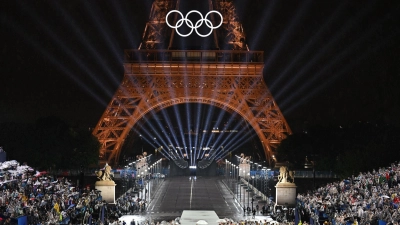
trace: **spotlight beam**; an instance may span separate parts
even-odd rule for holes
[[[218,116],[217,120],[215,124],[216,124],[217,128],[219,128],[219,126],[223,118],[224,114],[225,113],[220,113]],[[211,141],[213,140],[211,139],[209,139],[206,145],[209,146]],[[224,111],[226,110],[224,109],[223,109]]]
[[[204,134],[204,131],[208,131],[208,129],[209,129],[213,126],[210,121],[212,121],[212,117],[210,116],[213,114],[214,108],[212,107],[208,110],[210,110],[206,117],[205,124],[203,127],[203,134],[201,139],[200,146],[201,148],[205,146],[207,147],[210,146],[210,143],[213,138],[213,133],[210,134],[212,135]],[[203,150],[203,153],[198,157],[203,158],[205,153]],[[206,141],[206,137],[207,135],[208,139]],[[203,143],[208,142],[205,144]]]
[[[215,142],[215,143],[219,143],[222,139],[222,143],[217,145],[218,146],[225,146],[226,141],[233,139],[231,137],[235,135],[236,136],[239,134],[229,133],[227,137],[225,137],[219,136]],[[236,121],[233,119],[237,118],[237,114],[235,112],[229,119],[227,125],[227,127],[231,127],[231,123],[232,124]],[[239,129],[242,125],[242,124],[240,121],[238,124],[237,122],[233,128],[233,130],[239,130]]]
[[[325,82],[318,86],[306,95],[302,95],[302,100],[297,102],[287,109],[284,111],[289,112],[290,112],[299,106],[319,92],[323,90],[330,84],[336,80],[340,77],[353,66],[359,63],[368,56],[374,53],[381,48],[386,45],[393,44],[394,37],[400,35],[400,32],[397,32],[386,38],[373,48],[369,48],[363,53],[361,57],[356,58],[352,63],[346,64],[346,66],[341,69],[336,75],[326,80]]]
[[[299,24],[302,20],[301,18],[302,18],[307,11],[306,6],[309,6],[312,1],[308,0],[308,1],[302,3],[301,7],[297,11],[290,23],[286,28],[284,31],[283,36],[281,39],[271,52],[271,54],[265,64],[265,68],[269,68],[276,58],[279,53],[282,52],[281,49],[288,41],[289,37],[291,37],[294,29],[293,28]]]
[[[173,129],[173,125],[171,121],[171,119],[167,113],[163,110],[161,110],[162,115],[167,124],[168,128],[171,133],[172,138],[173,136],[174,142],[175,143],[170,142],[171,145],[176,146],[182,146],[179,143],[179,142],[176,137],[178,135],[175,135],[175,130]],[[170,94],[170,99],[172,99],[176,97],[175,90],[171,88],[169,92]],[[183,159],[184,157],[184,155],[182,151],[180,149],[179,151],[181,155]],[[167,74],[166,71],[165,74]],[[173,105],[172,107],[174,107]]]
[[[123,26],[124,36],[127,37],[128,37],[128,41],[130,41],[130,45],[133,46],[135,45],[133,41],[134,39],[132,35],[131,28],[128,24],[127,21],[127,19],[122,17],[122,15],[126,15],[128,13],[124,13],[120,5],[120,1],[111,1],[110,0],[111,4],[116,12],[115,16],[116,15],[118,16],[119,22],[121,22]]]
[[[19,4],[24,11],[31,17],[37,21],[42,25],[41,29],[45,31],[45,33],[51,37],[52,41],[54,41],[55,42],[57,46],[61,47],[63,51],[64,52],[88,75],[102,90],[104,90],[109,97],[112,97],[113,95],[107,88],[104,84],[100,82],[94,74],[90,71],[88,67],[78,60],[79,57],[76,56],[72,50],[68,48],[61,42],[59,37],[50,29],[46,27],[45,23],[42,18],[34,14],[33,14],[31,10],[27,9],[25,4]]]
[[[88,40],[88,39],[85,34],[79,27],[71,16],[60,6],[58,1],[52,1],[52,2],[61,13],[64,17],[66,17],[69,22],[70,23],[65,23],[70,27],[69,31],[70,30],[74,31],[79,40],[83,42],[82,45],[87,47],[93,58],[97,63],[106,73],[112,80],[115,84],[119,85],[120,81],[115,77],[109,67],[107,67],[105,61],[100,56],[101,54],[96,50],[92,44],[93,42]],[[121,64],[122,63],[122,59],[120,56],[121,60]],[[109,44],[109,42],[107,46],[111,46]]]
[[[170,142],[170,140],[164,140],[164,136],[160,134],[157,130],[158,130],[156,126],[152,124],[150,120],[146,123],[150,126],[151,130],[155,131],[155,134],[152,133],[146,129],[141,128],[140,132],[144,131],[148,136],[152,137],[151,136],[153,137],[153,142],[157,144],[156,145],[150,144],[154,147],[164,146],[168,146]],[[161,125],[157,123],[158,127],[162,129],[161,132],[164,133],[165,133],[162,126],[159,126]],[[153,112],[149,112],[153,114],[151,116],[155,118],[155,113]],[[139,132],[137,129],[135,129],[138,134]],[[153,136],[157,136],[157,138],[155,137]]]
[[[267,31],[270,23],[271,18],[275,9],[276,9],[276,5],[278,1],[271,1],[270,4],[270,6],[265,8],[263,13],[261,14],[263,15],[260,21],[264,21],[261,24],[261,25],[258,30],[250,41],[250,43],[254,43],[254,49],[258,49],[259,40],[263,34]]]
[[[117,46],[118,41],[110,35],[108,35],[113,33],[109,28],[109,26],[105,26],[99,22],[99,18],[92,12],[94,11],[99,12],[99,10],[96,4],[89,4],[89,1],[82,1],[85,6],[86,12],[89,14],[91,18],[93,23],[100,32],[106,41],[111,50],[113,53],[114,58],[116,59],[119,64],[123,64],[123,58]]]
[[[184,130],[180,119],[177,120],[180,133],[180,135],[182,138],[182,143],[183,141],[182,145],[178,145],[181,146],[183,146],[183,148],[185,151],[187,157],[189,158],[189,155],[187,151],[185,138],[183,130]],[[173,108],[176,116],[178,117],[176,118],[181,118],[179,111],[177,108],[178,107],[173,106],[175,107]]]
[[[109,26],[104,26],[105,20],[104,23],[99,22],[99,17],[94,14],[93,11],[99,12],[99,9],[96,4],[89,4],[89,1],[82,1],[85,6],[86,11],[90,16],[97,29],[98,30],[99,30],[106,42],[108,47],[110,47],[112,53],[113,53],[114,57],[119,64],[121,65],[123,62],[123,58],[117,45],[118,41],[113,37],[115,36],[108,35],[113,33],[109,28]]]
[[[76,77],[69,68],[65,67],[60,60],[58,60],[52,55],[41,46],[35,41],[34,42],[32,38],[30,38],[25,40],[43,55],[54,65],[61,69],[60,71],[65,74],[69,78],[75,82],[79,87],[87,93],[95,100],[103,106],[106,107],[107,103],[99,96],[93,91],[92,92],[91,87],[88,86]],[[11,20],[7,21],[9,22],[3,24],[9,25],[10,29],[15,31],[16,33],[22,37],[25,37],[26,35],[23,31],[23,29],[21,28]]]
[[[233,134],[232,133],[226,138],[223,141],[220,145],[224,146],[226,150],[230,146],[242,146],[245,142],[246,144],[246,140],[254,138],[258,134],[252,133],[250,136],[250,132],[240,132],[240,133],[236,135],[240,137],[240,138],[233,139],[228,137]],[[239,130],[239,128],[243,126],[242,123],[237,123],[235,129]],[[246,121],[244,125],[246,125],[249,131],[250,128],[249,125]],[[223,153],[219,153],[218,156],[219,156]],[[245,133],[242,135],[238,135],[242,133]]]
[[[372,4],[369,4],[368,7],[364,8],[362,12],[357,15],[355,19],[348,23],[339,30],[334,37],[333,36],[325,46],[321,49],[314,56],[293,78],[289,84],[284,86],[279,92],[275,94],[275,98],[279,99],[285,92],[294,85],[297,84],[299,79],[302,78],[311,67],[316,64],[319,59],[325,55],[329,49],[333,48],[335,43],[341,39],[346,33],[346,31],[348,31],[356,25],[357,21],[360,21],[367,12],[372,8]],[[307,83],[309,83],[308,80]]]
[[[162,155],[170,161],[173,160],[171,158],[163,153],[162,151],[163,150],[159,151]]]
[[[153,142],[146,138],[147,137],[142,135],[142,139],[143,139],[154,148],[157,149],[157,147]],[[170,157],[172,157],[167,151],[166,154],[162,152],[163,148],[160,149],[162,150],[158,151],[165,157],[169,160],[173,159]],[[144,132],[149,136],[151,136],[151,135],[147,130],[140,130]],[[140,133],[138,132],[140,131],[134,128],[133,129],[136,133]]]
[[[245,141],[256,136],[257,135],[253,133],[251,136],[249,133],[245,133],[244,135],[241,135],[241,137],[237,139],[228,139],[224,140],[224,142],[220,145],[223,145],[225,149],[229,149],[231,147],[229,146],[234,146],[238,148],[243,145],[243,144],[247,142]],[[220,155],[219,153],[218,155]]]
[[[200,108],[196,111],[198,112],[195,120],[196,128],[197,135],[200,135],[201,131],[200,133],[199,123],[200,125],[200,116],[201,116],[199,112],[202,112],[202,104],[198,104],[197,107]],[[196,137],[195,142],[196,150],[198,149],[200,150],[196,151],[195,159],[197,160],[199,157],[202,150],[202,146],[199,146],[199,139],[200,138]]]
[[[190,120],[191,122],[191,117],[190,106],[189,104],[185,104],[186,114],[187,123],[187,127],[189,142],[190,161],[190,163],[191,166],[195,165],[194,160],[194,154],[192,148],[191,131],[190,124],[191,126]],[[185,95],[188,96],[188,94]],[[186,92],[187,94],[187,91]]]
[[[304,85],[294,94],[290,95],[285,101],[281,103],[281,107],[285,107],[285,105],[289,104],[292,99],[298,97],[297,93],[302,92],[306,89],[313,85],[315,85],[316,80],[325,74],[326,74],[329,69],[338,63],[342,60],[351,53],[359,47],[364,41],[368,41],[373,34],[380,28],[380,23],[376,23],[375,26],[368,30],[357,42],[353,42],[353,43],[338,54],[336,54],[334,58],[322,69],[310,80]],[[388,19],[389,15],[388,16],[381,19],[382,21]],[[360,56],[359,51],[357,51],[357,55]],[[346,67],[352,64],[348,63]],[[381,45],[380,43],[378,46]],[[362,51],[362,49],[359,50]]]
[[[179,143],[179,142],[176,137],[178,135],[176,135],[170,118],[169,115],[166,114],[164,110],[161,111],[161,112],[165,121],[166,121],[168,127],[170,132],[171,132],[171,136],[173,137],[174,141],[174,143],[171,142],[170,144],[174,146],[180,146]],[[183,157],[184,157],[182,152],[180,150],[180,152],[182,156]]]
[[[199,141],[197,137],[195,140],[196,151],[195,154],[195,160],[197,160],[199,158],[202,151],[203,142],[204,138],[204,135],[202,135],[202,139],[199,145]],[[199,107],[199,109],[197,111],[197,115],[195,123],[197,135],[198,135],[201,133],[200,126],[200,114],[203,104],[199,104],[195,106]],[[203,76],[201,76],[198,85],[199,85],[198,87],[200,90],[201,96],[204,91],[203,86],[205,77]],[[212,116],[209,114],[206,116],[209,118]],[[198,151],[197,153],[197,149],[199,149]],[[207,120],[206,123],[208,122]],[[203,129],[204,131],[204,128]]]
[[[341,13],[343,8],[345,4],[345,2],[341,2],[343,3],[336,8],[336,9],[325,23],[323,24],[312,38],[308,40],[308,42],[304,45],[287,67],[285,67],[284,72],[280,73],[276,80],[272,81],[270,85],[269,85],[272,92],[274,92],[274,89],[278,89],[280,81],[288,76],[288,72],[294,67],[299,60],[303,58],[303,56],[322,35],[329,27],[337,16],[337,14]],[[288,88],[285,88],[286,84],[285,86],[284,84],[284,90]],[[338,36],[337,32],[335,36]],[[332,39],[329,41],[332,42]],[[318,58],[316,57],[314,56],[314,58]],[[307,63],[310,64],[310,62]]]

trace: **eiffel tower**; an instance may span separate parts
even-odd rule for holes
[[[223,18],[221,27],[214,29],[211,35],[201,39],[194,33],[186,39],[178,36],[175,29],[170,28],[166,22],[166,14],[172,10],[178,10],[186,5],[184,1],[176,0],[155,0],[152,4],[149,20],[146,24],[141,43],[138,49],[124,51],[124,76],[122,82],[109,103],[93,132],[101,144],[100,151],[100,163],[107,162],[113,164],[118,163],[121,149],[128,134],[135,124],[149,112],[156,112],[173,105],[193,103],[208,104],[239,115],[252,127],[260,140],[267,160],[271,160],[278,144],[292,132],[263,79],[263,70],[264,64],[263,51],[250,51],[245,42],[245,34],[239,20],[232,0],[208,0],[208,11],[215,10],[221,13]],[[184,50],[186,46],[177,49],[176,45],[182,45],[193,36],[200,39],[193,42],[200,43],[212,50],[197,50],[193,48]],[[167,19],[170,24],[176,24],[178,15]],[[214,25],[220,23],[217,18],[211,16],[211,20]],[[186,1],[192,3],[201,1]]]

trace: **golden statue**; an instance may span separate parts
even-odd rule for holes
[[[290,171],[287,166],[281,166],[279,172],[280,172],[278,176],[278,183],[287,183],[289,182],[294,183],[294,179],[295,173],[294,171]]]
[[[107,162],[105,166],[102,170],[96,172],[97,178],[101,180],[102,181],[112,181],[111,166],[107,165],[109,164]]]

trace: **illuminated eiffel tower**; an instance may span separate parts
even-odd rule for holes
[[[104,112],[93,132],[101,143],[100,156],[101,163],[117,163],[124,142],[133,126],[148,113],[152,111],[156,112],[176,104],[198,103],[211,105],[232,113],[236,112],[253,128],[261,142],[267,159],[271,160],[277,146],[291,131],[286,121],[263,79],[264,60],[262,51],[250,51],[245,43],[245,34],[236,14],[234,5],[232,0],[209,0],[207,10],[216,10],[223,15],[222,26],[214,30],[209,37],[202,39],[194,33],[187,39],[178,36],[175,29],[170,28],[166,23],[166,14],[172,10],[178,10],[184,2],[163,0],[155,0],[152,6],[149,20],[146,25],[139,49],[135,50],[125,50],[124,77],[119,87]],[[208,46],[210,50],[185,49],[184,43],[193,36],[197,36],[197,42]],[[170,24],[176,24],[179,15],[175,13],[173,17],[167,19]],[[213,25],[221,22],[216,16],[210,16]],[[176,50],[176,45],[183,45],[180,50]]]

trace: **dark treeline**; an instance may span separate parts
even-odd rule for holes
[[[400,160],[400,129],[394,126],[359,122],[349,126],[343,127],[316,127],[310,128],[303,132],[294,134],[285,139],[277,149],[279,161],[289,162],[294,169],[302,169],[308,160],[311,164],[315,161],[315,170],[326,171],[332,171],[344,178],[353,175],[358,175],[359,172],[365,172],[387,166],[399,160]]]
[[[99,142],[91,133],[88,129],[75,128],[70,126],[65,122],[58,118],[54,117],[45,117],[37,120],[35,124],[7,123],[0,124],[0,144],[7,153],[7,160],[16,160],[19,162],[25,162],[29,165],[38,169],[79,169],[81,166],[86,168],[91,165],[97,165],[99,146]]]
[[[394,126],[368,123],[356,123],[345,127],[312,127],[301,133],[296,133],[283,140],[277,151],[279,162],[289,162],[293,169],[303,169],[307,159],[311,162],[315,162],[315,170],[332,171],[343,177],[347,177],[362,171],[368,171],[389,165],[394,162],[400,161],[400,128]],[[40,169],[78,169],[82,166],[86,168],[90,166],[97,166],[99,143],[89,130],[69,126],[67,123],[56,117],[39,118],[34,124],[10,123],[0,123],[0,144],[7,153],[8,160],[16,160],[20,162],[26,162],[31,166]]]

